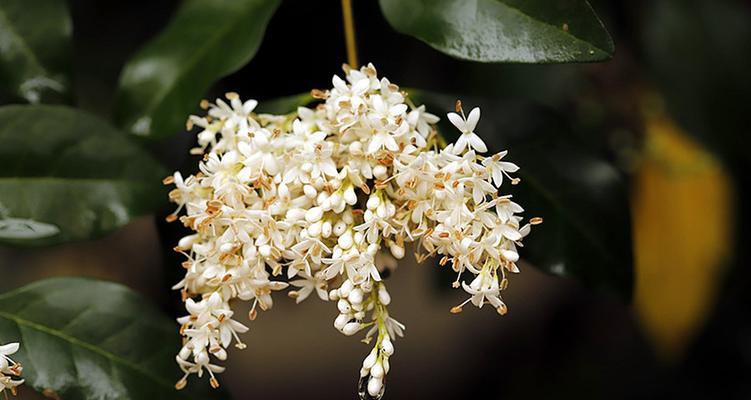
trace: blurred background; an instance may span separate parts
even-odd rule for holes
[[[380,74],[401,85],[491,99],[533,102],[554,111],[575,135],[577,146],[590,146],[610,159],[627,182],[632,231],[634,292],[631,299],[588,288],[574,280],[541,272],[526,263],[512,281],[505,298],[511,312],[502,318],[484,308],[453,315],[447,311],[465,297],[447,288],[449,274],[429,264],[402,263],[390,279],[394,316],[407,325],[406,337],[397,341],[385,396],[391,399],[478,398],[504,399],[556,398],[751,398],[751,276],[748,269],[748,211],[749,125],[746,119],[751,106],[751,1],[716,0],[592,1],[616,43],[615,59],[604,63],[567,65],[506,65],[470,63],[446,57],[419,41],[395,32],[382,16],[375,0],[354,0],[360,62],[374,62]],[[312,298],[297,307],[292,300],[279,295],[273,311],[261,314],[246,335],[248,350],[232,352],[222,382],[236,399],[352,399],[359,367],[368,347],[333,330],[334,306]],[[122,230],[98,240],[35,250],[0,248],[0,292],[49,276],[82,275],[122,282],[156,301],[169,315],[179,315],[179,294],[168,290],[181,274],[180,258],[167,251],[183,232],[162,222],[170,209],[167,203],[161,216],[140,218]],[[245,67],[213,86],[209,99],[232,89],[245,97],[265,99],[327,86],[346,58],[339,1],[284,2],[271,21],[257,56]],[[100,2],[92,0],[72,0],[75,83],[79,106],[105,116],[109,111],[122,64],[169,20],[177,1]],[[161,144],[156,151],[172,170],[195,171],[196,160],[187,156],[193,136],[181,135]],[[22,388],[21,399],[37,395]],[[484,116],[495,110],[483,108]]]

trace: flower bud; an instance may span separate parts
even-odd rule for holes
[[[377,378],[383,378],[384,374],[384,371],[383,366],[380,362],[376,362],[371,369],[370,373],[372,377]]]
[[[334,323],[334,327],[338,330],[342,330],[347,323],[348,323],[350,319],[349,315],[345,314],[339,314],[335,320]]]
[[[380,218],[385,219],[389,217],[388,212],[388,207],[386,204],[382,203],[376,208],[376,215]]]
[[[348,212],[343,213],[341,217],[341,219],[344,223],[349,225],[350,224],[354,223],[354,219],[351,211],[346,211]]]
[[[313,223],[307,228],[308,235],[311,237],[318,237],[321,235],[322,227],[322,223],[323,222],[320,221]]]
[[[373,168],[373,173],[374,177],[380,180],[383,180],[387,178],[387,168],[381,164],[377,165]]]
[[[379,206],[381,202],[379,196],[378,196],[374,194],[369,197],[369,198],[366,204],[368,210],[374,210]]]
[[[350,336],[358,332],[361,328],[362,323],[356,322],[349,322],[343,327],[342,331],[345,335]]]
[[[390,295],[386,289],[382,284],[378,290],[378,297],[379,303],[383,305],[387,305],[390,304],[391,300]]]
[[[353,141],[349,146],[349,152],[353,154],[353,155],[357,155],[362,154],[362,142],[358,141]]]
[[[370,370],[376,363],[377,359],[377,351],[371,351],[371,353],[367,356],[363,362],[362,367],[362,368]]]
[[[348,297],[351,290],[353,290],[354,286],[351,280],[345,280],[342,284],[340,288],[339,289],[338,288],[340,297]]]
[[[344,191],[344,195],[343,197],[345,202],[349,205],[353,205],[357,203],[357,197],[353,187],[351,185]]]
[[[340,299],[338,298],[340,298],[338,289],[332,289],[329,293],[328,295],[330,300],[335,301]]]
[[[346,230],[347,226],[342,220],[338,220],[333,227],[333,232],[336,237],[341,236]]]
[[[301,208],[291,208],[293,209],[289,209],[286,213],[285,218],[292,221],[296,221],[300,220],[304,218],[306,214],[305,210]]]
[[[338,308],[341,313],[346,314],[350,312],[351,311],[351,307],[350,303],[346,300],[342,298],[343,299],[338,300],[337,305]]]
[[[369,395],[375,397],[379,397],[381,390],[383,386],[383,382],[382,379],[378,378],[371,377],[368,382],[367,388],[368,392]]]
[[[303,190],[304,193],[307,198],[313,199],[317,197],[318,193],[316,189],[311,185],[307,184],[308,185],[304,185]]]
[[[312,207],[306,212],[305,217],[306,221],[313,223],[321,220],[321,219],[323,215],[323,209],[320,207]]]
[[[334,192],[328,199],[328,201],[330,208],[335,210],[339,208],[344,206],[344,200],[342,196],[342,195],[337,192]]]
[[[392,254],[396,259],[401,259],[405,256],[405,251],[404,247],[400,246],[395,243],[392,243],[389,247]]]
[[[324,221],[321,227],[321,235],[325,238],[331,237],[330,236],[332,232],[332,225],[330,221],[326,220],[327,221]]]
[[[393,355],[394,351],[393,343],[391,341],[388,337],[385,337],[381,343],[381,348],[385,354],[389,356]]]
[[[352,232],[348,230],[338,238],[337,244],[343,249],[346,250],[352,247],[353,243],[353,239]]]
[[[278,194],[280,198],[285,199],[289,199],[290,195],[289,189],[288,188],[286,184],[282,183],[283,184],[278,185]]]
[[[231,252],[235,247],[232,243],[223,243],[220,247],[220,252],[225,253]]]
[[[363,300],[363,291],[358,288],[354,288],[350,293],[348,297],[349,302],[355,304],[361,304]]]

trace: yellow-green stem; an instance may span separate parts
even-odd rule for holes
[[[347,56],[347,63],[353,68],[358,68],[358,62],[355,31],[354,24],[354,19],[352,9],[352,0],[342,0],[342,8]]]

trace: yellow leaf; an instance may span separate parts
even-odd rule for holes
[[[683,132],[665,115],[647,117],[644,159],[636,174],[633,206],[636,280],[635,297],[636,312],[648,337],[652,340],[659,355],[666,361],[676,361],[702,327],[713,307],[719,286],[724,276],[723,267],[728,256],[728,245],[732,227],[733,195],[729,179],[721,164]]]

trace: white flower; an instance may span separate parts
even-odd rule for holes
[[[438,117],[425,111],[425,106],[422,105],[412,110],[411,110],[407,116],[407,120],[409,123],[422,137],[427,138],[433,129],[435,124],[439,121]]]
[[[9,356],[15,354],[19,349],[19,343],[9,343],[4,345],[0,345],[0,393],[4,392],[7,388],[14,396],[16,393],[17,387],[25,382],[23,379],[13,379],[19,377],[20,377],[23,369],[21,364],[13,361]]]
[[[488,170],[492,178],[493,183],[496,187],[500,187],[502,183],[504,175],[509,176],[508,174],[516,172],[520,169],[516,164],[509,162],[501,161],[508,151],[503,151],[485,159],[481,162]]]
[[[364,390],[371,396],[381,396],[394,350],[393,341],[404,333],[405,326],[388,314],[391,298],[383,281],[412,243],[419,262],[432,255],[458,272],[454,285],[459,288],[463,273],[476,275],[471,284],[462,284],[471,297],[452,311],[457,312],[468,302],[480,307],[488,302],[505,314],[500,292],[509,284],[505,273],[516,273],[521,242],[539,218],[521,225],[523,208],[498,191],[503,180],[519,168],[504,159],[506,152],[485,158],[486,145],[475,133],[481,111],[475,107],[466,118],[461,108],[447,117],[462,132],[458,140],[442,149],[435,124],[439,119],[421,106],[406,105],[404,93],[386,78],[379,78],[372,63],[358,69],[344,67],[345,77],[333,76],[331,89],[315,92],[322,104],[287,115],[255,114],[255,100],[241,101],[237,93],[228,93],[214,103],[201,102],[209,116],[190,116],[187,127],[197,126],[199,147],[190,152],[203,155],[197,174],[185,177],[178,172],[163,181],[176,186],[169,195],[178,208],[167,221],[178,220],[194,231],[180,240],[174,249],[184,255],[184,277],[173,287],[182,294],[187,315],[178,318],[183,344],[175,359],[185,374],[175,387],[185,388],[189,374],[208,374],[212,387],[220,385],[215,375],[225,370],[216,363],[227,360],[229,347],[246,348],[240,337],[249,330],[230,306],[237,301],[251,302],[249,320],[273,307],[273,292],[294,287],[288,294],[299,303],[314,293],[322,300],[335,302],[338,313],[332,325],[347,337],[365,331],[365,343],[375,342],[360,371]],[[290,283],[274,279],[283,274]]]
[[[480,117],[480,109],[477,106],[470,111],[468,118],[455,113],[448,113],[447,116],[453,125],[462,133],[455,143],[452,150],[454,154],[461,154],[466,148],[473,149],[482,153],[487,151],[487,147],[480,137],[474,132],[475,129]]]
[[[295,292],[298,293],[294,296],[296,299],[296,303],[300,303],[304,300],[315,290],[319,298],[324,301],[328,301],[328,293],[326,290],[327,284],[325,279],[323,279],[319,273],[312,277],[305,274],[299,274],[303,278],[289,282],[293,285],[301,289]]]

